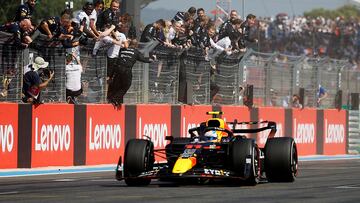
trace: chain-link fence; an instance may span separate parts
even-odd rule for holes
[[[243,85],[253,85],[254,89],[254,104],[258,106],[272,106],[291,107],[292,95],[299,94],[300,89],[304,89],[304,107],[335,108],[335,101],[340,90],[342,91],[342,103],[349,104],[348,95],[351,93],[359,92],[359,87],[358,82],[360,79],[359,71],[353,68],[348,61],[342,60],[338,60],[327,58],[310,58],[303,56],[290,56],[277,53],[266,54],[257,52],[251,50],[246,53],[241,62],[240,73],[240,77]],[[328,95],[320,104],[318,101],[320,87],[325,89]]]
[[[0,101],[15,102],[19,102],[21,98],[22,76],[22,68],[24,64],[23,61],[23,54],[22,50],[15,46],[7,42],[12,39],[12,35],[2,32],[0,32]]]
[[[224,105],[242,105],[247,86],[253,85],[253,101],[255,106],[272,106],[291,107],[292,95],[303,93],[304,107],[318,107],[318,95],[320,86],[326,89],[328,96],[321,104],[321,108],[335,108],[336,98],[341,95],[343,104],[349,104],[349,93],[360,93],[360,87],[359,82],[360,78],[359,71],[346,61],[327,58],[311,58],[303,56],[292,56],[276,53],[262,53],[249,50],[245,53],[236,53],[229,56],[223,53],[210,53],[206,55],[203,50],[194,48],[183,50],[165,47],[154,42],[150,44],[141,44],[141,49],[145,55],[157,55],[157,60],[150,64],[138,62],[133,68],[133,78],[132,85],[124,99],[125,103],[167,103],[171,104],[182,103],[205,104],[216,103]],[[40,56],[49,62],[49,69],[55,71],[55,77],[43,92],[42,97],[44,102],[65,102],[66,83],[65,64],[65,55],[66,51],[59,42],[49,41],[45,38],[40,37],[33,43],[30,49],[20,50],[8,44],[9,35],[2,33],[0,43],[0,75],[2,82],[0,89],[1,93],[0,101],[20,102],[21,98],[22,75],[24,66],[30,64],[35,57]],[[87,46],[81,46],[80,51],[81,62],[83,67],[82,82],[83,94],[77,98],[80,103],[105,103],[107,87],[106,74],[107,59],[106,55],[107,47],[100,49],[96,56],[92,55],[93,44],[91,40]]]

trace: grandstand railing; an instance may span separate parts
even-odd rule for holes
[[[291,107],[291,96],[299,92],[300,88],[305,88],[304,107],[317,107],[316,98],[319,85],[323,86],[328,92],[329,96],[324,102],[322,108],[334,108],[336,95],[342,89],[342,100],[344,104],[350,104],[349,97],[350,93],[360,93],[360,71],[344,60],[336,60],[328,58],[310,58],[303,56],[291,56],[278,53],[260,53],[250,49],[245,53],[239,53],[228,55],[220,53],[216,57],[206,56],[202,50],[193,48],[184,50],[165,47],[154,42],[150,44],[141,44],[140,48],[145,55],[156,55],[158,60],[150,64],[137,62],[133,68],[133,78],[132,85],[125,97],[124,101],[129,104],[142,103],[163,103],[176,104],[190,101],[194,104],[207,104],[216,103],[224,105],[242,105],[244,96],[244,86],[253,85],[254,101],[255,106],[272,106]],[[10,45],[7,40],[11,37],[5,33],[0,33],[1,37],[0,44],[0,76],[3,84],[6,80],[11,79],[10,85],[6,87],[1,84],[0,91],[7,87],[7,95],[0,95],[0,101],[15,102],[21,102],[22,77],[24,68],[37,56],[42,56],[49,64],[49,68],[55,71],[55,78],[43,92],[42,97],[44,102],[65,102],[65,50],[60,43],[48,41],[40,36],[29,49],[22,50]],[[81,103],[106,103],[106,92],[107,88],[106,71],[107,58],[106,53],[107,47],[100,49],[96,56],[92,56],[92,50],[93,42],[89,41],[89,45],[80,47],[81,59],[84,70],[82,76],[83,94],[77,99]],[[215,84],[219,89],[213,101],[210,97],[211,91],[211,84]],[[190,100],[186,99],[188,90],[193,93]]]

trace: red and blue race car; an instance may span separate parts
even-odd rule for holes
[[[167,180],[174,181],[181,179],[195,180],[200,182],[205,180],[214,179],[231,179],[249,185],[256,185],[259,181],[280,182],[293,182],[297,176],[298,168],[298,157],[296,144],[293,138],[289,137],[275,137],[276,129],[276,123],[271,121],[251,122],[238,122],[235,120],[232,122],[226,122],[220,118],[221,112],[208,112],[206,113],[213,116],[198,126],[189,130],[190,137],[186,138],[175,138],[167,135],[166,139],[170,141],[164,149],[154,150],[154,145],[150,139],[135,139],[129,140],[125,148],[123,163],[120,156],[116,172],[116,176],[117,180],[125,180],[126,184],[130,186],[141,186],[150,184],[151,179]],[[246,137],[247,134],[260,132],[265,130],[270,130],[264,149],[257,146],[255,139]],[[155,163],[155,156],[166,158],[166,163]],[[244,129],[236,127],[240,126],[248,125],[252,127]],[[254,128],[258,124],[266,125],[266,127]]]

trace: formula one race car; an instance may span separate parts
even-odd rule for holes
[[[151,179],[168,180],[174,181],[184,179],[201,181],[213,179],[230,179],[250,185],[256,185],[259,181],[280,182],[290,182],[294,181],[297,175],[298,167],[298,159],[297,148],[293,138],[287,137],[274,137],[276,132],[276,123],[271,121],[253,122],[226,122],[218,116],[223,112],[206,112],[213,117],[198,126],[189,130],[190,138],[175,138],[169,135],[165,138],[171,142],[164,149],[154,150],[153,144],[150,140],[140,139],[133,139],[128,141],[125,150],[123,168],[122,165],[122,157],[119,158],[119,162],[116,171],[116,176],[117,180],[125,180],[126,184],[130,186],[150,185]],[[269,135],[264,148],[259,148],[254,139],[248,138],[243,134],[256,133],[265,130],[270,130]],[[237,129],[237,125],[250,125],[254,126],[258,124],[268,125],[266,127],[245,129]],[[155,155],[166,159],[166,163],[155,163]]]

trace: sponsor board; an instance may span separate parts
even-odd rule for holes
[[[244,106],[222,106],[222,110],[224,114],[222,117],[226,122],[233,122],[235,118],[239,122],[243,122],[250,121],[250,109]],[[236,128],[247,129],[251,127],[248,125],[241,125],[239,124],[236,127]],[[252,135],[247,134],[246,136],[248,137]],[[230,128],[232,128],[232,125],[229,125]]]
[[[317,110],[315,109],[293,109],[293,122],[292,120],[293,125],[292,127],[293,137],[297,145],[299,155],[313,155],[317,153],[316,146],[316,136],[317,128],[316,130],[317,122]]]
[[[327,155],[346,154],[346,141],[347,137],[346,124],[346,111],[342,110],[341,111],[330,109],[332,110],[324,110],[324,134],[323,141],[324,139],[323,146],[323,155]]]
[[[17,168],[18,143],[18,104],[1,104],[0,109],[0,165],[0,169]]]
[[[137,105],[136,130],[136,139],[146,139],[150,138],[154,145],[154,149],[164,149],[167,143],[169,143],[165,139],[166,136],[170,135],[171,131],[171,105]],[[164,161],[164,159],[156,156],[156,161]]]
[[[43,104],[38,106],[33,106],[32,121],[32,146],[31,167],[56,166],[69,166],[73,165],[74,139],[74,105],[58,104],[54,105],[48,104]]]
[[[125,145],[124,140],[125,136],[124,132],[125,128],[125,108],[117,109],[112,106],[113,105],[87,105],[86,122],[86,165],[105,164],[113,164],[117,163],[119,156],[123,156],[124,148]]]
[[[259,121],[272,121],[276,122],[277,126],[277,131],[275,135],[275,137],[284,137],[285,129],[285,110],[284,108],[264,107],[260,107],[259,110],[259,116],[258,114]],[[265,144],[267,140],[270,130],[266,130],[261,132],[257,134],[257,143],[260,147],[264,147]],[[267,123],[263,123],[265,124],[259,124],[259,128],[268,126],[267,125]]]
[[[206,112],[208,112],[212,110],[212,106],[196,106],[185,105],[181,106],[181,137],[190,137],[190,135],[188,132],[189,129],[199,126],[201,122],[203,122],[207,121],[207,119],[211,118],[211,115],[207,115]]]

